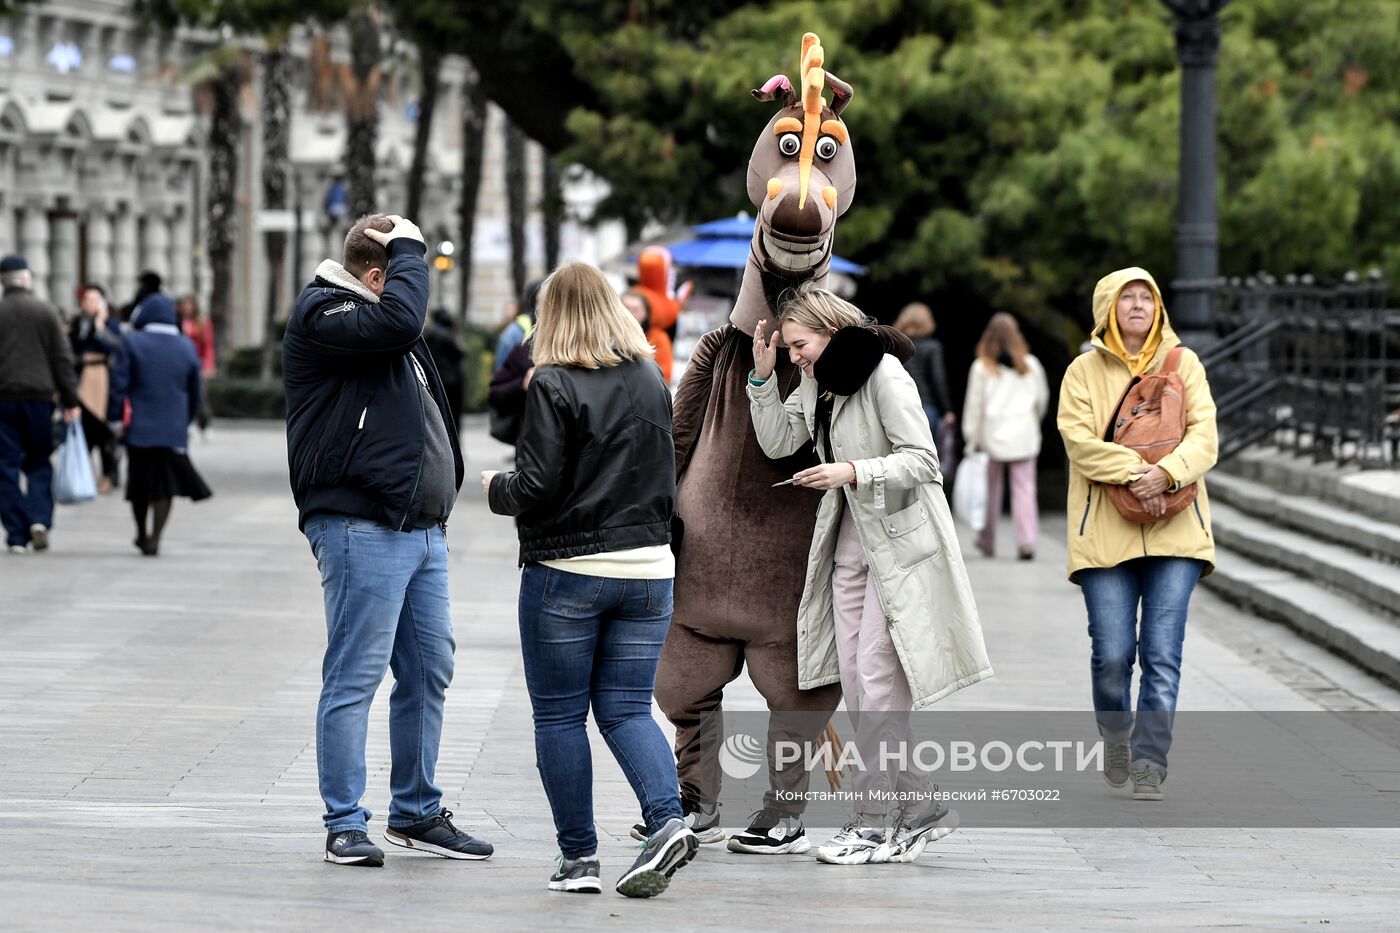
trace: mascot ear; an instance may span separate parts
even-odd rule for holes
[[[756,100],[769,102],[782,98],[785,107],[797,105],[797,96],[789,79],[784,75],[774,75],[761,88],[750,91]]]
[[[882,341],[870,328],[853,326],[840,329],[832,337],[814,366],[814,375],[821,388],[841,396],[852,396],[861,388],[878,367],[885,353]]]

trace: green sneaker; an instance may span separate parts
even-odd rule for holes
[[[1153,770],[1148,769],[1134,772],[1133,777],[1134,784],[1132,796],[1134,800],[1159,801],[1163,799],[1163,795],[1161,787],[1162,777],[1159,773]]]

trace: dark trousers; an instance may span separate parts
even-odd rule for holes
[[[8,545],[27,545],[30,540],[29,528],[36,524],[51,528],[53,517],[53,501],[51,492],[54,406],[50,401],[25,400],[21,401],[0,401],[0,522],[4,526]],[[24,491],[20,485],[21,474],[25,480]]]
[[[102,475],[108,478],[114,486],[119,485],[115,438],[106,422],[91,413],[87,408],[83,407],[81,411],[82,427],[90,452],[94,447],[99,451]]]

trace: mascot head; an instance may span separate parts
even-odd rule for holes
[[[761,317],[774,324],[777,297],[785,290],[808,280],[823,281],[829,270],[836,219],[849,208],[855,189],[856,177],[852,141],[841,115],[853,96],[851,87],[824,69],[824,52],[817,35],[808,32],[802,39],[799,87],[795,88],[787,75],[776,75],[752,93],[757,100],[781,104],[757,139],[747,171],[747,192],[758,213],[744,285],[730,321],[736,326],[750,331]],[[829,88],[832,96],[829,106],[822,95]]]

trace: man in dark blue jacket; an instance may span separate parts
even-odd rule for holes
[[[343,262],[325,260],[299,298],[285,333],[284,361],[290,477],[301,523],[321,571],[328,633],[317,722],[318,782],[326,807],[326,862],[381,866],[384,854],[366,835],[371,812],[359,803],[366,786],[365,746],[370,706],[388,668],[396,681],[390,700],[391,802],[385,839],[391,843],[456,859],[485,859],[493,846],[454,827],[434,780],[446,693],[453,671],[453,641],[448,594],[446,523],[464,474],[455,429],[439,377],[423,338],[430,289],[424,242],[416,225],[396,215],[368,215],[357,221],[345,239]]]

